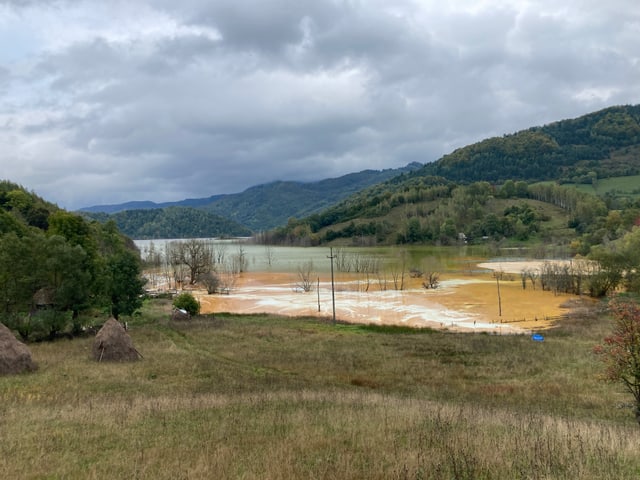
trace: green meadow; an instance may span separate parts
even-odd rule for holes
[[[622,197],[636,198],[640,197],[640,175],[631,176],[617,177],[598,179],[595,184],[570,184],[579,190],[584,192],[603,196],[609,193]]]
[[[0,409],[1,415],[0,470],[5,478],[278,479],[304,478],[391,479],[565,479],[637,478],[640,474],[640,431],[627,404],[630,400],[620,387],[601,381],[602,367],[591,350],[610,329],[610,321],[602,312],[590,311],[563,320],[560,326],[546,333],[544,342],[533,342],[529,336],[500,336],[402,328],[346,325],[318,319],[224,315],[200,317],[184,323],[170,322],[166,299],[146,303],[142,316],[131,322],[129,332],[144,359],[134,363],[96,363],[90,359],[92,337],[29,345],[40,368],[34,373],[0,379]]]

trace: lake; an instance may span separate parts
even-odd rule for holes
[[[273,313],[295,316],[332,317],[331,251],[334,256],[334,292],[336,307],[336,318],[353,323],[400,325],[418,327],[443,328],[458,331],[482,331],[494,333],[526,333],[545,328],[566,311],[565,306],[571,296],[531,289],[523,290],[518,274],[500,281],[500,307],[496,282],[490,262],[480,267],[480,263],[492,260],[502,269],[508,259],[521,259],[526,252],[513,250],[493,252],[486,246],[432,247],[428,246],[388,247],[348,247],[331,249],[327,247],[292,247],[255,245],[246,241],[210,239],[211,247],[229,258],[242,252],[247,262],[247,268],[233,280],[233,287],[228,295],[208,295],[205,290],[191,289],[201,304],[203,313],[229,312],[236,313]],[[312,261],[312,291],[304,292],[300,287],[300,266]],[[163,251],[169,240],[135,241],[144,256],[152,249]],[[436,272],[439,278],[437,289],[423,288],[424,278],[416,272]]]

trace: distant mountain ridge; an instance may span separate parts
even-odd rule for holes
[[[78,211],[93,213],[104,213],[111,214],[127,210],[142,210],[159,209],[176,206],[197,208],[216,201],[226,195],[220,194],[204,198],[188,199],[177,201],[157,203],[152,201],[131,201],[119,204],[96,205],[82,208]]]
[[[97,205],[80,209],[80,212],[91,213],[114,214],[128,211],[164,209],[170,207],[188,207],[197,209],[226,218],[253,231],[267,230],[285,224],[290,217],[301,217],[316,213],[367,187],[383,182],[398,175],[421,168],[422,164],[415,162],[396,169],[374,170],[365,170],[334,178],[329,178],[314,182],[277,181],[251,187],[240,193],[215,195],[204,198],[187,199],[181,201],[158,203],[150,201],[133,201],[120,204],[106,205]],[[120,222],[116,222],[119,226],[123,224],[125,215],[119,215]],[[124,228],[125,233],[131,229]]]

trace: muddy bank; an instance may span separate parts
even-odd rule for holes
[[[355,323],[397,325],[438,328],[460,331],[481,331],[495,333],[527,333],[547,328],[568,311],[563,306],[572,296],[530,289],[524,290],[516,274],[509,280],[500,280],[500,305],[498,299],[498,285],[490,270],[484,273],[443,276],[437,289],[425,290],[418,279],[405,279],[405,288],[400,291],[356,275],[341,274],[335,278],[335,299],[336,317],[341,320]],[[273,313],[286,315],[332,317],[331,277],[321,276],[311,292],[298,292],[295,276],[286,273],[250,272],[242,274],[235,288],[230,295],[208,295],[204,292],[195,292],[201,303],[203,313],[227,312],[240,313]]]

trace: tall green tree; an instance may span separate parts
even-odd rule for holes
[[[142,305],[142,301],[141,297],[144,292],[143,287],[146,282],[141,275],[141,262],[139,257],[134,251],[123,249],[111,255],[106,260],[106,292],[109,303],[111,313],[117,320],[122,315],[133,315]]]
[[[45,288],[51,290],[55,309],[59,311],[71,311],[75,319],[81,310],[89,305],[90,299],[91,273],[86,267],[87,254],[80,245],[71,246],[62,236],[54,235],[47,238],[43,244],[46,252],[46,257],[43,263],[43,271],[45,282]]]

